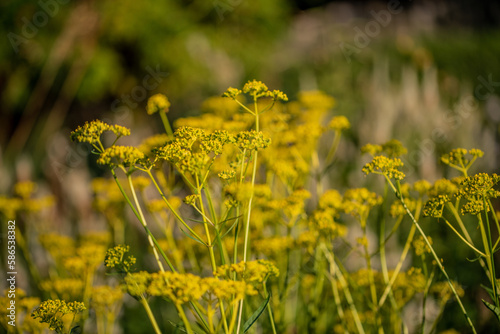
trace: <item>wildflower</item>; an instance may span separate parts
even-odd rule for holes
[[[162,94],[155,94],[148,99],[147,106],[147,111],[148,115],[151,115],[158,112],[163,112],[167,113],[171,104],[166,96]]]
[[[91,306],[95,309],[97,314],[104,313],[113,312],[112,307],[118,303],[122,301],[123,296],[123,292],[120,288],[103,285],[101,286],[94,286],[92,289],[92,293]]]
[[[22,182],[19,182],[14,185],[14,193],[24,199],[29,199],[36,189],[36,185],[37,186],[34,182],[30,181],[26,181]]]
[[[84,289],[84,283],[81,279],[73,278],[56,278],[54,279],[46,280],[41,282],[41,287],[44,291],[54,293],[59,297],[64,300],[73,299],[78,299],[82,296]]]
[[[120,272],[129,272],[131,267],[136,263],[136,259],[133,255],[124,256],[129,252],[130,248],[128,245],[119,245],[112,248],[108,249],[106,253],[104,262],[106,267],[111,268],[116,268]]]
[[[458,188],[456,184],[451,181],[447,179],[441,179],[436,181],[428,191],[428,195],[431,197],[435,197],[441,195],[452,196],[456,194],[458,190]]]
[[[500,191],[493,189],[493,188],[500,180],[500,176],[496,174],[479,173],[473,176],[469,176],[462,181],[460,185],[459,196],[469,200],[472,199],[476,199],[477,197],[492,198],[496,198],[500,196]]]
[[[413,243],[412,243],[415,250],[415,254],[418,256],[420,256],[424,254],[425,253],[431,253],[431,250],[427,244],[422,236],[419,236],[418,238],[413,241]],[[431,237],[427,237],[428,240],[431,245],[433,244],[432,239]]]
[[[134,186],[137,190],[142,191],[148,187],[151,183],[151,179],[144,176],[137,176],[131,179]]]
[[[93,145],[100,143],[100,136],[106,131],[110,129],[110,125],[99,120],[95,120],[90,122],[86,122],[83,126],[78,126],[76,130],[71,133],[71,141],[86,142]]]
[[[132,166],[146,158],[143,152],[141,152],[138,148],[131,146],[120,146],[116,145],[108,148],[102,153],[97,161],[98,164],[107,165],[113,167],[118,165],[122,165],[127,167]]]
[[[223,97],[228,97],[234,99],[239,95],[243,92],[242,91],[238,89],[230,87],[226,91],[223,95]]]
[[[230,169],[231,170],[226,170],[219,173],[218,176],[222,179],[226,181],[233,179],[235,177],[236,173],[234,170]]]
[[[246,294],[247,295],[256,295],[257,291],[251,285],[241,281],[223,280],[216,278],[209,277],[202,280],[203,284],[207,286],[207,291],[215,296],[220,299],[231,299],[233,303],[244,298]]]
[[[242,89],[243,93],[247,93],[256,98],[262,97],[267,95],[268,89],[268,88],[265,84],[260,81],[254,80],[247,82]]]
[[[382,149],[385,154],[390,158],[396,158],[403,155],[407,153],[407,149],[403,146],[401,142],[395,139],[392,139],[387,142],[383,144],[382,145]]]
[[[177,305],[180,305],[191,301],[195,301],[201,298],[206,291],[208,287],[203,283],[201,278],[197,276],[188,273],[184,274],[172,272],[159,272],[150,274],[150,282],[147,291],[149,295],[155,296],[159,296],[167,298]]]
[[[381,145],[369,144],[371,143],[364,145],[361,149],[362,154],[367,153],[373,156],[377,156],[376,155],[381,153],[383,149]]]
[[[343,225],[339,224],[335,221],[334,216],[337,215],[337,212],[330,210],[315,210],[312,214],[309,219],[309,223],[312,228],[332,235],[333,236],[344,236],[347,232],[347,228]]]
[[[343,200],[343,208],[344,212],[360,219],[361,223],[364,224],[372,207],[376,206],[381,204],[383,200],[380,196],[375,193],[371,192],[365,188],[356,188],[354,189],[349,189],[344,193]]]
[[[106,131],[112,131],[118,138],[122,136],[126,136],[130,135],[130,129],[117,125],[110,125],[99,120],[95,120],[90,122],[86,122],[83,126],[80,126],[75,130],[71,133],[71,141],[84,142],[88,143],[92,145],[96,145],[100,143],[100,136]]]
[[[277,90],[273,90],[273,91],[269,93],[269,96],[273,98],[273,100],[278,101],[284,101],[284,102],[288,101],[288,98],[286,94],[281,91]]]
[[[54,259],[58,262],[65,258],[69,257],[75,254],[76,251],[75,242],[72,238],[54,233],[50,234],[40,235],[39,240],[41,244],[50,254]]]
[[[274,264],[269,261],[265,260],[252,260],[254,261],[240,262],[236,264],[227,265],[223,265],[218,267],[216,272],[214,272],[214,276],[219,277],[232,278],[232,273],[236,273],[237,277],[242,280],[246,282],[254,285],[258,283],[262,283],[271,277],[279,277],[279,270]]]
[[[327,127],[330,129],[337,131],[342,131],[350,128],[350,123],[348,119],[344,116],[336,116],[329,122]]]
[[[425,216],[428,216],[438,218],[442,217],[443,212],[445,204],[450,201],[450,200],[449,196],[445,195],[438,195],[438,196],[430,198],[425,205],[424,208],[423,212]]]
[[[212,133],[204,136],[201,139],[201,147],[202,151],[207,152],[212,152],[216,155],[220,155],[222,153],[224,145],[231,143],[235,141],[234,137],[225,130],[217,130]]]
[[[246,149],[247,150],[255,150],[267,148],[271,142],[271,138],[264,138],[264,134],[260,131],[258,132],[254,130],[248,131],[243,131],[237,134],[235,138],[236,145],[242,150]]]
[[[148,272],[142,271],[135,273],[129,273],[125,276],[124,280],[125,286],[124,285],[125,291],[134,297],[138,297],[142,295],[146,292],[151,281],[151,276]]]
[[[41,303],[39,307],[31,313],[31,317],[35,319],[40,319],[39,322],[49,324],[49,329],[54,330],[59,333],[64,331],[64,323],[62,319],[65,315],[70,314],[76,315],[86,309],[83,303],[79,302],[73,302],[67,303],[63,300],[58,299],[54,300],[49,299]]]
[[[299,96],[299,102],[307,109],[317,109],[328,110],[334,107],[336,103],[334,98],[320,91],[304,91],[299,93],[298,98]]]
[[[286,236],[282,237],[281,235],[277,237],[272,237],[254,241],[253,244],[254,247],[257,252],[267,255],[275,255],[279,254],[284,251],[291,249],[294,245],[294,241],[292,237]]]
[[[197,200],[198,200],[199,196],[200,195],[194,194],[193,194],[185,197],[184,202],[185,203],[188,205],[195,205]]]
[[[390,208],[390,214],[392,217],[396,217],[403,216],[407,214],[407,212],[400,200],[395,200],[392,204]],[[415,210],[417,204],[415,200],[411,198],[405,198],[405,204],[407,208],[411,211]]]
[[[405,177],[404,173],[398,170],[399,167],[403,166],[403,162],[398,158],[390,158],[380,155],[373,158],[372,162],[366,164],[362,169],[365,174],[371,173],[380,174],[384,175],[389,178],[393,178],[397,180],[401,180]]]
[[[472,149],[468,151],[463,148],[456,148],[458,149],[453,149],[450,153],[446,154],[441,157],[441,161],[446,164],[453,167],[463,168],[467,168],[474,160],[483,156],[484,152],[478,149]],[[472,161],[466,157],[467,153],[473,157]]]
[[[419,193],[419,196],[422,197],[426,194],[427,194],[431,187],[431,185],[428,181],[424,180],[418,180],[420,181],[416,181],[413,185],[413,190],[414,190]]]

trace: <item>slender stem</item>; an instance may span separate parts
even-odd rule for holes
[[[193,331],[189,322],[181,305],[177,304],[175,304],[177,310],[180,317],[183,322],[187,333],[189,334],[193,334]]]
[[[160,111],[159,113],[162,120],[162,122],[166,131],[166,132],[169,137],[173,137],[173,132],[169,122],[166,114],[164,111]]]
[[[153,327],[156,334],[161,334],[161,331],[152,312],[150,307],[146,299],[141,294],[140,298],[140,302],[143,306]]]
[[[333,276],[338,278],[341,285],[348,304],[351,310],[358,333],[363,334],[365,333],[360,319],[351,294],[350,293],[347,282],[341,272],[336,262],[333,254],[323,245],[319,247],[321,247],[331,267],[330,270]]]
[[[470,318],[467,313],[463,304],[457,292],[446,271],[441,263],[441,259],[437,255],[435,251],[422,228],[406,205],[400,191],[398,191],[388,176],[384,174],[384,176],[389,183],[389,184],[396,195],[400,200],[405,210],[423,238],[429,248],[430,249],[436,263],[446,279],[460,307],[462,312],[466,319],[474,334],[478,333],[477,332]],[[396,181],[398,185],[399,188],[399,181]]]
[[[147,223],[143,213],[140,205],[138,201],[134,186],[132,180],[130,173],[127,177],[132,194],[137,210],[140,216],[140,221],[144,228],[147,228]],[[160,269],[163,273],[165,271],[163,265],[160,260],[159,257],[157,249],[151,237],[151,233],[148,233],[148,240],[153,250],[154,255]]]

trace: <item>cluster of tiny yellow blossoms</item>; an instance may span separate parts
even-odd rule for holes
[[[91,306],[95,309],[97,313],[103,312],[105,313],[109,312],[113,312],[112,307],[123,300],[123,290],[119,287],[113,287],[106,285],[101,286],[94,286],[92,289],[92,293]]]
[[[361,148],[361,153],[367,153],[373,156],[380,154],[383,154],[390,158],[396,158],[401,156],[407,153],[407,149],[403,146],[401,142],[395,139],[392,139],[381,145],[367,144]]]
[[[209,277],[202,280],[202,285],[205,285],[207,288],[207,292],[214,295],[220,299],[227,300],[231,299],[236,302],[242,299],[247,295],[256,295],[257,292],[253,286],[242,281],[223,280],[216,278]]]
[[[431,217],[438,218],[442,217],[445,204],[450,201],[450,199],[448,195],[439,195],[429,199],[425,204],[423,212],[425,216],[429,216]]]
[[[264,282],[269,278],[279,276],[279,271],[277,267],[271,262],[266,260],[253,260],[255,261],[240,262],[236,264],[226,265],[219,266],[214,274],[214,275],[218,277],[230,279],[235,272],[238,279],[253,285]]]
[[[79,142],[84,142],[88,143],[92,145],[96,145],[100,143],[100,138],[102,134],[106,131],[111,131],[118,137],[126,136],[130,135],[130,130],[122,126],[116,125],[110,125],[99,120],[95,120],[90,122],[87,122],[82,126],[77,127],[77,129],[71,133],[71,140]]]
[[[41,282],[41,288],[46,292],[54,294],[58,297],[63,300],[77,300],[81,298],[83,293],[84,287],[84,283],[81,279],[77,278],[56,278],[54,279],[45,280]]]
[[[19,213],[36,213],[53,206],[54,202],[54,197],[50,195],[39,197],[33,197],[37,187],[35,183],[31,181],[22,181],[14,184],[14,197],[8,197],[0,196],[0,213],[3,213],[5,217],[15,217]]]
[[[350,124],[349,120],[344,116],[337,116],[332,118],[332,120],[328,123],[327,128],[330,129],[337,131],[341,131],[349,129],[351,125]]]
[[[304,91],[299,93],[298,97],[301,104],[307,109],[315,109],[328,110],[334,107],[336,102],[334,98],[320,91]]]
[[[129,272],[131,267],[136,263],[136,258],[131,255],[126,255],[130,250],[130,246],[126,245],[119,245],[112,248],[108,249],[106,253],[104,262],[106,267],[111,268],[115,268],[120,272]]]
[[[39,307],[32,312],[31,316],[35,319],[39,319],[40,322],[49,324],[49,329],[54,330],[59,333],[64,331],[64,324],[63,317],[69,314],[76,315],[86,309],[85,305],[81,302],[71,302],[67,303],[63,300],[58,299],[54,300],[49,299],[41,303]]]
[[[375,173],[384,175],[389,178],[393,178],[397,180],[401,180],[405,177],[404,173],[398,170],[398,168],[403,166],[403,162],[398,158],[389,158],[385,156],[381,155],[379,156],[375,156],[371,162],[366,164],[362,169],[365,174]]]
[[[470,164],[474,160],[483,156],[484,152],[478,149],[472,149],[468,151],[463,148],[456,148],[458,149],[453,149],[450,153],[446,154],[441,157],[441,161],[446,164],[453,167],[463,168],[467,168]],[[472,156],[472,160],[467,157],[467,153]]]
[[[486,201],[492,198],[496,198],[500,196],[500,191],[493,188],[500,181],[500,177],[496,174],[479,173],[475,175],[467,177],[460,183],[460,188],[458,194],[458,198],[464,198],[467,202],[462,206],[461,211],[462,215],[468,213],[474,215],[476,215],[483,211],[487,212],[491,211],[489,205],[484,205]]]
[[[151,115],[158,112],[163,112],[167,113],[169,110],[171,104],[166,96],[162,94],[155,94],[148,99],[147,106],[147,112],[150,116]]]
[[[236,135],[235,140],[237,147],[241,150],[257,150],[267,148],[271,143],[271,138],[265,138],[263,132],[258,132],[254,130],[249,131],[242,131]]]
[[[115,145],[106,149],[102,152],[97,160],[97,164],[108,165],[111,167],[122,165],[126,167],[133,166],[138,163],[144,162],[146,157],[144,153],[137,148],[132,146],[121,146]]]
[[[453,196],[457,193],[458,189],[458,187],[455,183],[450,180],[446,179],[440,179],[434,182],[434,183],[428,191],[429,198],[430,197],[435,197],[440,195],[444,195],[452,197]]]
[[[276,101],[279,100],[283,101],[287,101],[288,97],[283,92],[276,90],[270,91],[266,85],[260,81],[254,80],[247,82],[244,86],[242,90],[234,88],[228,88],[222,97],[228,97],[234,99],[236,99],[240,94],[244,93],[250,95],[256,99],[264,97],[269,97]]]
[[[414,248],[416,256],[420,256],[426,253],[431,253],[431,250],[425,241],[423,237],[424,236],[419,236],[418,238],[414,240],[412,244]],[[432,245],[433,243],[432,238],[428,236],[427,238],[430,244]]]
[[[159,272],[150,274],[150,281],[147,289],[147,293],[152,296],[160,296],[169,299],[173,303],[178,305],[197,300],[201,298],[206,291],[206,287],[202,284],[202,278],[188,273],[180,274],[182,273],[168,272]]]
[[[342,207],[345,213],[349,214],[359,219],[362,224],[364,224],[372,207],[376,206],[381,204],[383,200],[380,196],[375,193],[371,192],[365,188],[356,188],[354,189],[348,189],[344,194]]]

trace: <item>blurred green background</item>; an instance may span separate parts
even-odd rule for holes
[[[368,2],[259,0],[123,1],[7,1],[0,5],[1,26],[0,57],[0,132],[1,164],[0,193],[8,194],[14,182],[29,179],[39,182],[58,197],[59,224],[84,218],[90,202],[86,193],[91,177],[105,173],[95,163],[87,147],[69,142],[69,132],[81,124],[96,118],[134,128],[129,143],[138,144],[142,138],[160,128],[159,123],[146,115],[145,106],[148,97],[158,93],[166,94],[172,103],[170,119],[198,114],[203,99],[223,93],[228,86],[239,87],[249,79],[264,81],[270,88],[283,90],[292,100],[300,90],[322,90],[335,97],[337,105],[334,113],[348,116],[353,127],[340,149],[337,177],[330,180],[332,187],[363,186],[367,181],[361,174],[362,158],[358,149],[368,142],[381,143],[395,137],[410,149],[404,160],[409,181],[424,178],[433,181],[450,173],[439,165],[439,156],[455,147],[480,148],[486,152],[476,171],[497,172],[500,160],[500,4],[492,1],[372,1]],[[436,250],[444,256],[462,251],[449,246],[456,242],[447,230],[438,226],[427,226],[431,234],[438,232],[444,242]],[[448,262],[450,272],[461,282],[475,281],[474,270],[463,270]],[[484,314],[483,333],[490,333],[488,315]],[[472,292],[469,302],[480,307]],[[457,319],[444,319],[444,328]],[[458,317],[458,309],[448,313]]]

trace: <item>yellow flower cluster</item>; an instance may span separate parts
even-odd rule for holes
[[[458,149],[453,149],[450,153],[446,154],[441,157],[441,161],[446,164],[453,167],[458,167],[459,169],[464,168],[468,168],[474,160],[483,156],[484,152],[478,149],[472,149],[468,151],[463,148],[456,148]],[[467,157],[467,154],[472,156],[472,160]]]
[[[121,165],[125,167],[133,166],[138,163],[144,163],[146,157],[144,153],[137,148],[132,146],[121,146],[115,145],[106,149],[102,152],[97,160],[97,164],[108,165],[111,167],[115,167]]]
[[[117,271],[126,273],[130,271],[131,267],[136,263],[136,258],[131,255],[126,255],[130,250],[130,246],[126,245],[119,245],[112,248],[108,249],[106,253],[104,262],[106,267],[111,268],[116,268]]]
[[[375,206],[381,204],[383,200],[380,196],[375,193],[371,192],[365,188],[355,188],[346,190],[343,197],[342,207],[344,212],[357,218],[363,224],[365,223],[368,216],[370,210]]]
[[[403,166],[403,162],[398,158],[389,158],[385,156],[379,155],[381,156],[375,156],[371,162],[366,164],[362,169],[365,174],[369,174],[372,173],[384,175],[391,179],[393,178],[397,180],[401,180],[405,177],[404,173],[398,170],[398,168]]]
[[[71,302],[67,303],[63,300],[56,299],[54,300],[49,299],[41,303],[36,310],[35,309],[31,315],[33,319],[39,319],[40,323],[45,323],[49,324],[49,329],[54,330],[57,332],[61,332],[65,331],[63,317],[67,315],[71,315],[75,316],[79,313],[86,309],[85,305],[81,302]]]
[[[350,128],[350,123],[348,119],[344,116],[337,116],[333,118],[332,119],[328,124],[327,127],[330,129],[337,131],[342,131],[346,130]]]
[[[263,283],[265,281],[269,278],[279,276],[279,271],[277,267],[271,262],[266,260],[253,260],[255,261],[240,262],[236,264],[226,265],[219,266],[214,274],[215,276],[230,279],[235,272],[238,279],[250,284],[255,285],[259,283]]]
[[[148,99],[147,106],[147,112],[150,116],[151,115],[158,112],[163,112],[167,113],[169,110],[171,104],[166,96],[162,94],[155,94]]]
[[[407,149],[403,146],[401,142],[395,139],[392,139],[381,145],[371,144],[367,144],[361,148],[361,153],[367,153],[373,156],[380,155],[378,154],[383,154],[390,158],[396,158],[401,156],[407,153]]]
[[[83,126],[80,126],[75,130],[71,133],[71,140],[79,142],[84,142],[88,143],[92,145],[98,145],[100,142],[100,138],[102,134],[106,131],[111,131],[115,134],[117,138],[130,135],[130,130],[122,126],[116,125],[110,125],[99,120],[95,120],[90,122],[86,122]]]
[[[250,95],[256,99],[264,97],[270,97],[274,100],[278,100],[287,101],[288,97],[283,92],[276,90],[270,92],[266,85],[260,81],[254,80],[247,82],[244,86],[242,90],[234,88],[229,88],[223,95],[223,97],[228,97],[234,99],[236,99],[241,93],[245,93]]]

